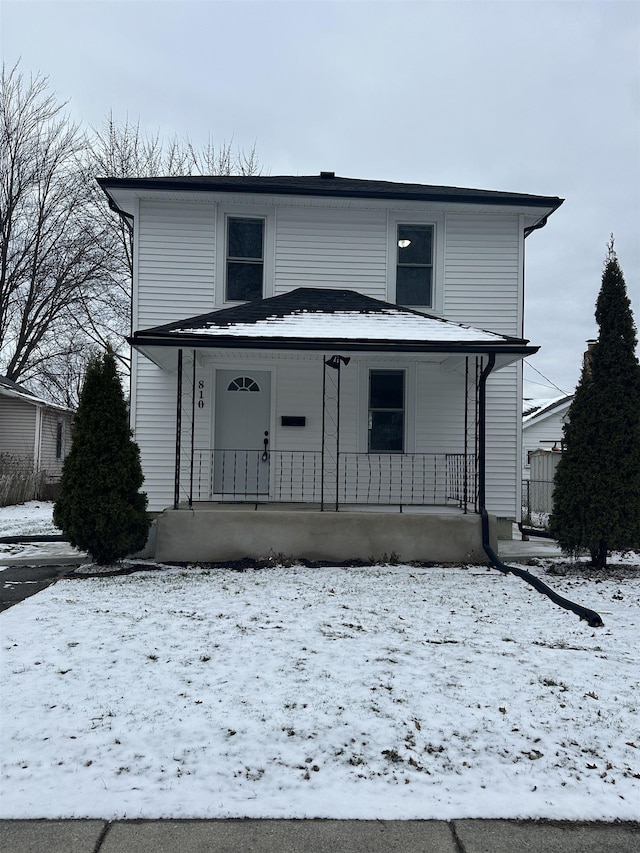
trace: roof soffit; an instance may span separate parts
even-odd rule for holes
[[[206,192],[164,191],[145,191],[126,189],[110,192],[119,209],[133,216],[137,213],[138,202],[179,203],[208,206],[218,204],[231,207],[242,206],[261,209],[281,207],[320,209],[341,209],[400,212],[405,211],[417,214],[442,213],[465,215],[489,215],[512,216],[523,215],[525,219],[524,226],[528,227],[537,223],[552,213],[553,208],[490,204],[483,201],[476,203],[465,203],[453,200],[448,202],[441,201],[326,197],[278,196]]]

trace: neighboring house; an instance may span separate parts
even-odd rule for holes
[[[403,559],[484,559],[477,511],[485,506],[492,517],[491,536],[520,519],[522,383],[521,359],[537,350],[523,339],[524,242],[563,202],[557,197],[341,178],[325,171],[312,177],[214,177],[98,179],[112,206],[133,229],[134,259],[131,408],[134,435],[140,446],[150,511],[163,512],[158,521],[158,556],[167,559],[221,559],[269,552],[329,559],[395,553]],[[364,509],[395,510],[394,516],[360,512]]]
[[[0,502],[7,501],[14,503],[16,494],[23,500],[34,498],[48,498],[54,494],[54,485],[59,482],[63,463],[70,447],[73,410],[51,404],[37,397],[24,387],[0,375],[0,484]],[[17,481],[24,485],[17,486]]]
[[[565,395],[556,398],[548,399],[525,399],[523,408],[522,439],[523,514],[526,523],[546,527],[549,516],[553,509],[553,494],[555,471],[561,454],[564,435],[563,427],[573,400],[573,395]]]
[[[562,447],[564,422],[573,400],[573,395],[566,395],[550,399],[525,399],[523,409],[522,432],[522,475],[524,480],[531,478],[531,454],[536,450],[560,451]]]

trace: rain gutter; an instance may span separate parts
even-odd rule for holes
[[[513,574],[532,586],[539,592],[561,607],[574,613],[586,621],[590,627],[602,627],[604,623],[598,613],[573,602],[559,595],[537,577],[523,569],[507,565],[502,562],[491,546],[489,531],[489,518],[486,506],[486,382],[495,365],[495,353],[491,352],[488,356],[488,361],[481,374],[479,382],[479,407],[478,411],[479,425],[479,444],[478,461],[479,465],[478,488],[479,511],[481,516],[482,544],[485,552],[492,566],[504,574]]]

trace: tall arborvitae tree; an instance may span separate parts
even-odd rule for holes
[[[550,522],[551,532],[565,552],[573,556],[588,551],[594,567],[605,569],[610,550],[635,550],[640,548],[640,368],[636,354],[636,332],[624,278],[611,239],[595,313],[599,329],[599,338],[585,357],[581,376],[564,430],[564,450],[555,476],[554,509]]]
[[[149,529],[146,494],[139,492],[143,479],[138,445],[132,440],[126,405],[113,351],[109,347],[105,353],[92,359],[88,366],[72,431],[72,447],[64,463],[60,496],[54,507],[53,520],[74,546],[89,553],[94,561],[100,564],[108,564],[143,548],[146,542]]]

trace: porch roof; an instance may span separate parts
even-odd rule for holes
[[[536,352],[538,348],[529,345],[527,340],[498,334],[381,301],[353,291],[323,288],[298,288],[284,294],[247,303],[135,332],[129,342],[158,364],[166,362],[158,348],[306,350],[325,351],[329,348],[340,348],[347,351],[409,353],[476,354],[495,353],[504,364]]]

